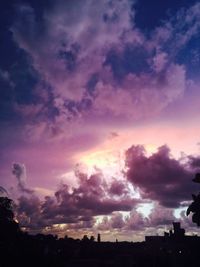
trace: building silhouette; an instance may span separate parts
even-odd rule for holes
[[[98,232],[97,241],[99,244],[101,241],[101,236]]]
[[[145,236],[145,240],[147,243],[152,242],[156,242],[170,240],[180,240],[187,236],[185,236],[185,229],[181,228],[180,222],[173,222],[173,230],[171,230],[168,232],[164,232],[164,235],[162,236]]]

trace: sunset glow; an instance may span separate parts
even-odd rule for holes
[[[2,19],[0,53],[0,156],[1,160],[0,177],[0,194],[7,194],[16,202],[16,218],[21,226],[32,233],[53,233],[63,236],[67,235],[79,238],[86,234],[95,235],[100,232],[105,240],[143,240],[146,234],[167,229],[173,220],[180,220],[189,231],[194,231],[190,218],[184,214],[193,192],[198,191],[198,187],[191,181],[196,172],[200,172],[200,126],[199,122],[200,106],[200,2],[193,0],[189,1],[105,0],[98,1],[92,0],[66,0],[51,1],[15,0],[2,4],[1,15]]]

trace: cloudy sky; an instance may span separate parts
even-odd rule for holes
[[[199,187],[191,182],[194,175],[200,168],[200,126],[199,122],[200,106],[200,2],[193,0],[170,0],[166,1],[152,0],[42,0],[1,1],[0,32],[0,184],[16,202],[16,214],[21,226],[32,232],[54,233],[76,237],[93,234],[101,233],[104,240],[142,240],[146,234],[162,233],[163,229],[169,229],[173,220],[180,220],[188,231],[197,232],[196,226],[191,223],[191,217],[186,218],[185,209],[191,201],[191,193],[198,192]]]

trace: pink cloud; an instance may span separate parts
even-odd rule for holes
[[[63,1],[59,1],[52,9],[45,13],[44,19],[45,21],[45,33],[41,36],[34,36],[37,32],[37,24],[35,17],[34,10],[28,6],[20,6],[19,11],[26,19],[28,23],[25,26],[19,19],[13,27],[13,31],[16,42],[32,56],[35,69],[39,71],[42,76],[55,90],[55,96],[74,100],[78,101],[82,99],[87,81],[92,73],[100,71],[102,67],[103,59],[110,46],[122,44],[129,38],[127,33],[131,31],[130,13],[131,13],[128,1],[119,1],[110,7],[106,0],[98,3],[90,2],[83,3],[80,1],[75,6],[71,3]],[[67,52],[74,48],[75,45],[80,52],[77,54],[76,71],[72,72],[67,70],[64,61],[59,60],[58,55],[59,51]],[[104,22],[103,17],[106,13],[108,18],[116,14],[117,20],[115,23],[111,21]],[[137,31],[134,38],[139,39]],[[77,16],[77,11],[80,14]],[[64,47],[60,44],[64,44]]]
[[[60,112],[56,117],[55,123],[59,125],[69,125],[69,120],[74,120],[74,117],[79,117],[83,122],[92,111],[94,117],[106,115],[117,117],[123,116],[126,119],[131,117],[132,121],[144,118],[154,116],[164,109],[172,102],[184,94],[186,81],[185,72],[185,67],[177,64],[173,63],[173,58],[169,58],[166,52],[162,51],[159,29],[154,40],[155,44],[151,47],[150,44],[153,40],[147,40],[143,34],[134,26],[130,18],[132,15],[133,20],[135,10],[131,9],[129,1],[124,0],[115,2],[110,5],[105,1],[101,1],[101,3],[87,2],[83,4],[80,0],[76,6],[71,2],[60,1],[45,13],[44,18],[44,33],[41,35],[37,28],[38,26],[35,17],[34,10],[28,6],[22,6],[18,9],[27,20],[26,26],[19,17],[12,29],[15,39],[19,46],[32,56],[34,67],[41,76],[44,81],[52,87],[53,101],[53,105]],[[124,78],[122,84],[118,84],[115,80],[111,69],[104,65],[107,54],[112,48],[116,51],[118,56],[122,55],[126,45],[134,47],[141,47],[147,51],[151,55],[154,48],[157,47],[157,54],[149,59],[150,68],[154,69],[156,73],[162,72],[159,76],[151,73],[142,73],[138,75],[131,73],[127,73]],[[95,96],[89,96],[87,89],[87,84],[89,80],[94,73],[98,74],[99,80],[95,87]],[[78,103],[86,99],[91,102],[91,107],[87,110],[80,111],[77,107]],[[67,100],[72,100],[77,103],[72,113],[66,106]],[[173,28],[166,23],[160,29],[160,33],[167,30],[173,34]],[[65,66],[72,61],[75,69],[71,70]],[[32,112],[32,111],[23,106],[23,112]],[[170,34],[167,38],[162,39],[162,43],[168,42]],[[64,56],[64,59],[58,56],[61,51]],[[81,11],[78,16],[76,14]]]
[[[179,65],[171,64],[165,71],[165,73],[157,76],[152,76],[148,74],[143,74],[139,76],[132,74],[127,75],[123,82],[121,86],[113,85],[101,82],[96,85],[97,96],[94,102],[94,108],[97,113],[107,113],[118,117],[122,116],[125,118],[130,117],[135,120],[152,117],[159,113],[172,102],[178,98],[182,97],[184,93],[186,85],[185,68]]]

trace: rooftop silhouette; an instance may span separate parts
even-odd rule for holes
[[[13,259],[15,265],[23,267],[28,266],[59,267],[70,266],[68,267],[81,266],[124,266],[131,267],[136,266],[140,267],[173,266],[179,266],[183,267],[190,266],[195,266],[199,260],[199,256],[200,236],[186,236],[185,231],[181,226],[179,222],[173,222],[173,229],[168,232],[164,232],[162,236],[146,236],[144,242],[117,242],[101,242],[100,232],[96,238],[92,235],[89,239],[86,234],[82,239],[74,239],[67,236],[60,238],[54,235],[46,235],[42,234],[32,235],[21,230],[18,224],[14,219],[14,214],[12,210],[12,200],[6,197],[0,197],[0,239],[1,267],[8,267],[13,266]]]

